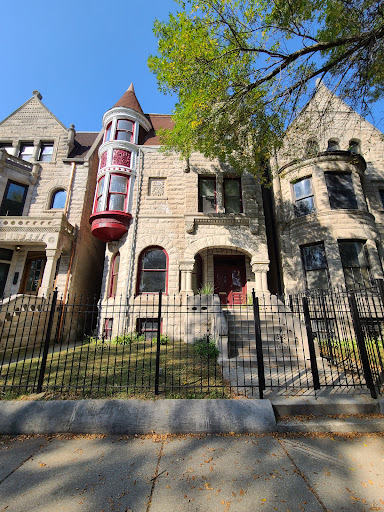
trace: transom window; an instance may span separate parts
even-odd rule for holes
[[[364,242],[358,241],[351,241],[338,241],[339,250],[344,273],[345,280],[347,288],[364,287],[369,287],[370,285],[369,270],[370,268],[367,254]]]
[[[198,188],[198,211],[205,213],[216,213],[216,182],[215,178],[205,177],[199,177]]]
[[[66,191],[64,190],[57,190],[54,194],[52,198],[51,205],[51,209],[64,209],[66,201]]]
[[[315,244],[301,247],[301,252],[307,287],[309,289],[324,289],[328,288],[328,268],[324,245],[322,242]]]
[[[52,158],[53,150],[53,143],[42,143],[41,146],[40,150],[39,161],[47,162],[51,162]]]
[[[347,173],[338,173],[330,172],[325,174],[325,179],[329,197],[330,205],[331,209],[357,209],[358,207],[352,181],[352,175]]]
[[[32,157],[34,147],[33,144],[25,144],[21,145],[19,153],[19,158],[24,159],[22,160],[30,161]]]
[[[138,293],[157,293],[160,291],[166,293],[167,289],[167,279],[168,259],[166,251],[160,247],[153,247],[143,251],[140,256],[139,263]]]
[[[314,198],[312,188],[312,181],[311,177],[307,177],[293,183],[293,188],[295,199],[295,203],[294,208],[296,217],[304,216],[309,214],[315,210],[314,202]]]
[[[232,179],[224,179],[224,205],[226,213],[242,213],[243,210],[242,207],[241,180],[236,178]]]
[[[0,211],[0,215],[5,216],[21,216],[23,212],[25,201],[28,190],[28,186],[19,183],[8,181],[2,203]]]

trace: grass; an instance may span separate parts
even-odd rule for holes
[[[99,398],[103,397],[128,398],[133,396],[146,399],[155,398],[156,343],[150,340],[140,340],[125,344],[90,339],[85,343],[75,347],[49,354],[42,389],[47,392],[45,398],[81,398],[86,397]],[[159,396],[163,398],[230,398],[229,388],[222,378],[220,368],[215,359],[202,358],[197,355],[192,345],[179,341],[160,346]],[[31,392],[35,392],[41,360],[37,357],[16,363],[7,364],[0,367],[0,392],[2,389],[2,398],[13,399]]]

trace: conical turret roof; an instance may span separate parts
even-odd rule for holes
[[[123,107],[131,109],[143,115],[144,115],[144,113],[136,96],[134,89],[133,83],[131,83],[128,89],[124,94],[116,103],[113,107]]]

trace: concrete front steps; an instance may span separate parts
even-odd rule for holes
[[[272,296],[269,305],[265,301],[260,308],[260,324],[264,361],[273,364],[304,364],[309,358],[307,338],[305,325],[283,304],[276,297]],[[237,306],[227,309],[229,352],[229,358],[236,358],[253,363],[257,363],[253,308],[248,306]]]

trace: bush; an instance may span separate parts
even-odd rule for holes
[[[215,342],[211,338],[210,336],[205,336],[198,339],[194,342],[194,349],[197,355],[204,359],[216,359],[219,354],[219,350]]]
[[[167,345],[170,340],[168,336],[169,335],[165,335],[161,334],[160,337],[160,345]],[[157,343],[157,336],[155,336],[152,340],[153,343]]]
[[[131,332],[133,333],[129,333],[116,336],[112,341],[113,343],[121,345],[129,345],[133,342],[143,341],[145,340],[145,336],[144,335],[140,335],[135,332]]]
[[[197,294],[202,295],[213,295],[214,293],[214,289],[213,285],[209,284],[203,284],[202,287],[197,290]]]

